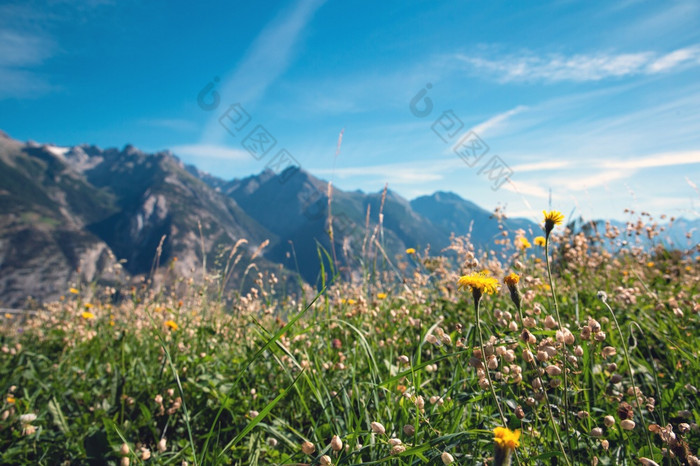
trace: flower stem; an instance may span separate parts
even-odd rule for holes
[[[560,331],[564,332],[564,329],[559,311],[554,282],[552,278],[548,247],[550,235],[548,231],[545,240],[545,253],[547,273],[551,294],[553,300],[556,318]],[[566,429],[570,429],[571,425],[569,421],[568,386],[567,365],[568,353],[568,349],[564,340],[562,343],[564,355],[563,362],[564,390],[564,416]],[[573,452],[573,447],[571,441],[571,436],[568,437],[570,451]]]
[[[626,365],[627,365],[630,373],[630,378],[634,392],[635,402],[640,417],[643,425],[643,429],[645,432],[650,454],[653,452],[653,449],[651,440],[645,419],[641,408],[641,404],[637,395],[637,390],[634,378],[634,372],[629,359],[627,345],[618,322],[614,313],[607,301],[603,299],[602,301],[610,313],[615,323],[621,342]]]

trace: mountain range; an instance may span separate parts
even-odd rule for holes
[[[477,248],[491,248],[503,230],[525,230],[529,235],[540,234],[540,226],[526,219],[496,219],[492,213],[450,192],[438,192],[409,201],[389,189],[368,193],[330,188],[328,183],[294,166],[278,173],[269,170],[243,179],[224,180],[184,164],[170,151],[147,154],[128,144],[122,149],[102,149],[92,145],[68,147],[17,141],[0,131],[0,307],[22,306],[29,296],[39,301],[55,300],[77,284],[133,284],[152,276],[201,277],[203,267],[220,268],[235,244],[241,257],[230,283],[240,290],[249,270],[272,271],[292,283],[300,279],[312,285],[319,283],[322,262],[326,269],[332,264],[349,276],[359,270],[359,261],[377,254],[391,261],[404,256],[406,248],[439,251],[448,246],[451,234],[469,235]]]

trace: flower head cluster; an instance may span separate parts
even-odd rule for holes
[[[495,294],[498,290],[498,280],[490,276],[488,271],[481,271],[483,272],[474,273],[460,277],[458,281],[458,287],[463,290],[470,288],[476,300],[480,299],[483,294]]]
[[[520,277],[516,274],[512,272],[505,277],[503,281],[507,286],[510,293],[511,299],[519,310],[521,303],[521,294],[518,287],[518,284]]]
[[[561,212],[552,210],[548,212],[543,210],[544,218],[544,223],[545,223],[544,227],[547,237],[553,229],[555,225],[559,225],[563,222],[564,216]]]
[[[510,429],[503,427],[496,427],[494,430],[494,445],[495,451],[494,460],[494,464],[499,466],[511,464],[512,455],[515,449],[519,447],[520,430],[511,431]]]

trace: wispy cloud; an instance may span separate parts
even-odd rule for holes
[[[654,154],[650,156],[621,161],[605,161],[602,165],[607,168],[622,169],[637,169],[658,167],[679,165],[696,164],[700,163],[700,151],[685,151],[683,152],[670,152]]]
[[[0,83],[0,99],[7,98],[14,98],[37,97],[49,91],[52,87],[46,78],[33,70],[51,56],[54,48],[53,44],[49,38],[37,34],[21,33],[9,30],[0,30]]]
[[[208,144],[193,144],[191,145],[184,145],[176,146],[172,148],[173,153],[179,156],[184,156],[192,158],[208,158],[221,159],[231,161],[248,161],[251,159],[251,155],[247,152],[245,150],[235,149],[224,146]]]
[[[248,50],[245,56],[230,76],[224,80],[220,91],[221,101],[227,104],[239,102],[245,105],[249,105],[264,95],[267,89],[287,68],[292,58],[297,43],[302,32],[317,10],[321,7],[325,0],[302,0],[290,11],[285,11],[263,29]],[[217,113],[207,125],[203,134],[202,140],[208,142],[217,142],[227,135],[225,130],[219,126]]]
[[[393,184],[403,184],[420,183],[432,181],[438,181],[442,179],[446,173],[452,172],[455,168],[464,167],[463,162],[456,158],[454,160],[450,159],[442,159],[432,163],[423,161],[419,162],[406,162],[389,164],[349,167],[330,169],[310,169],[313,174],[324,176],[334,176],[339,178],[360,177],[374,177]]]
[[[184,119],[152,118],[147,118],[139,121],[140,124],[151,127],[162,128],[178,131],[188,131],[186,132],[196,131],[198,127],[194,121]]]
[[[700,65],[700,46],[694,46],[678,49],[666,54],[649,51],[630,53],[605,53],[564,55],[556,54],[538,55],[529,51],[517,54],[508,54],[495,59],[462,54],[457,54],[452,57],[459,63],[466,65],[467,70],[476,73],[486,73],[496,77],[499,82],[532,81],[559,82],[565,81],[580,82],[592,81],[643,74],[647,75],[670,71],[677,68]]]

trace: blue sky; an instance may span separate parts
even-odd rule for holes
[[[697,219],[700,206],[700,3],[695,0],[598,2],[351,1],[320,0],[243,2],[87,1],[56,0],[44,2],[2,2],[0,14],[0,128],[13,137],[65,146],[83,143],[122,148],[127,142],[148,151],[170,149],[186,162],[226,179],[260,172],[284,148],[305,169],[345,190],[379,191],[385,185],[408,198],[448,189],[485,207],[505,206],[507,214],[539,219],[543,208],[551,207],[588,218],[625,218],[624,208]],[[260,160],[246,151],[243,139],[260,124],[277,142]],[[233,135],[221,126],[220,119],[235,103],[247,113],[234,124],[249,123]]]

